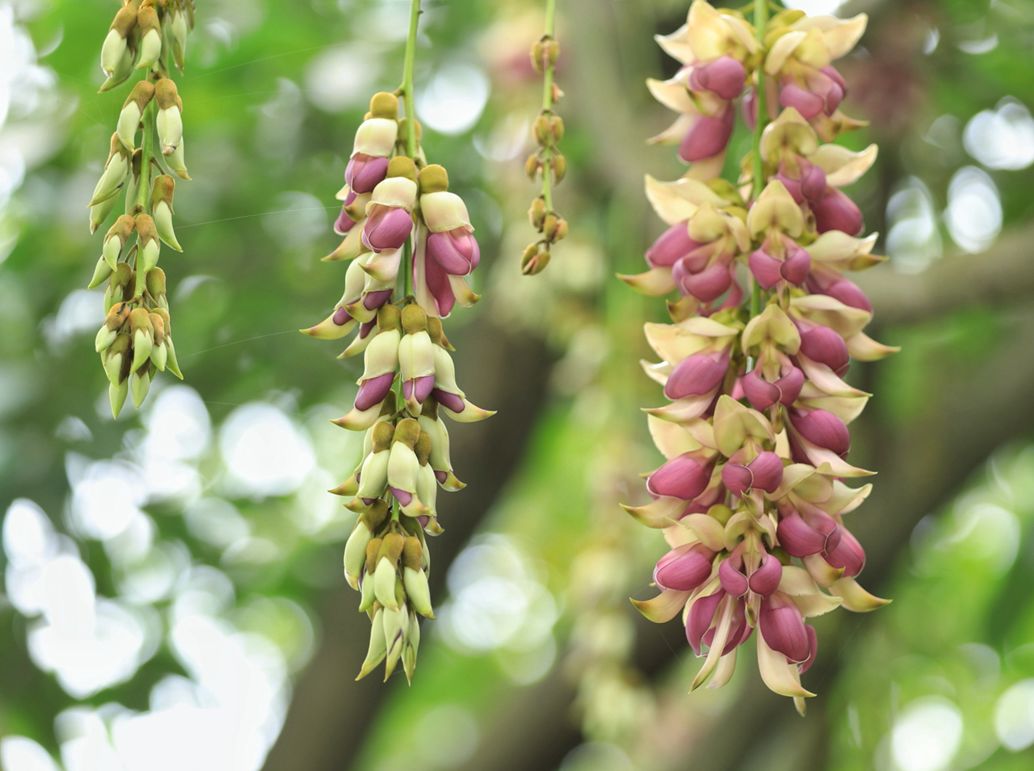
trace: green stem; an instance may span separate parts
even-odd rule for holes
[[[415,159],[417,149],[416,127],[415,123],[416,117],[414,101],[414,71],[418,23],[421,12],[421,0],[411,0],[411,6],[408,32],[404,57],[403,72],[403,81],[400,89],[405,109],[407,131],[406,136],[406,149],[407,155]]]
[[[406,117],[406,155],[415,160],[418,153],[414,88],[414,72],[418,24],[421,12],[421,0],[411,0],[409,25],[403,64],[403,79],[400,89]],[[403,298],[408,297],[411,293],[411,280],[413,255],[412,238],[404,244],[403,258],[400,268],[403,281]]]
[[[154,135],[156,131],[155,120],[156,103],[152,100],[147,106],[142,117],[142,138],[140,164],[139,184],[136,191],[135,212],[142,212],[147,210],[148,198],[150,194],[150,182],[151,164],[154,148]]]
[[[756,200],[764,188],[765,183],[763,161],[761,153],[761,138],[767,122],[767,98],[764,65],[764,58],[762,58],[756,71],[756,115],[752,146],[752,198]],[[768,0],[754,0],[754,23],[759,44],[763,45],[769,10]],[[752,317],[760,313],[761,291],[759,284],[752,280],[750,307],[750,313]]]
[[[554,149],[551,145],[543,150],[542,181],[542,195],[548,212],[553,210],[552,197],[552,172]],[[544,68],[542,108],[543,112],[551,112],[554,103],[553,96],[555,77],[555,65],[547,61]],[[545,36],[551,38],[555,37],[555,0],[546,0],[545,21]]]

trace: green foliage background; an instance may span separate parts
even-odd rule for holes
[[[881,143],[880,161],[855,190],[871,226],[892,234],[918,200],[926,206],[924,238],[908,240],[872,280],[880,337],[905,349],[891,361],[852,372],[853,381],[877,395],[858,428],[854,457],[881,472],[882,494],[855,516],[873,559],[863,579],[896,602],[876,615],[822,620],[818,698],[806,722],[758,689],[746,663],[724,692],[684,695],[694,664],[676,630],[640,623],[622,598],[643,592],[661,545],[615,507],[638,494],[636,474],[655,463],[638,409],[658,396],[638,370],[641,321],[662,316],[663,305],[639,300],[610,276],[634,267],[659,226],[646,211],[637,181],[644,171],[674,178],[682,170],[668,151],[639,144],[668,119],[646,96],[641,79],[674,70],[649,38],[682,22],[686,2],[559,2],[568,174],[556,197],[573,230],[539,280],[519,276],[519,253],[532,234],[522,214],[533,194],[517,148],[538,102],[537,84],[523,62],[540,24],[538,3],[427,0],[416,88],[444,82],[457,64],[480,71],[491,91],[473,127],[451,135],[428,130],[424,145],[471,207],[485,259],[477,282],[486,300],[449,322],[462,383],[475,400],[500,410],[497,429],[459,429],[469,467],[457,469],[471,488],[442,502],[444,523],[463,536],[443,550],[437,593],[443,617],[428,630],[415,685],[353,683],[366,626],[338,572],[339,552],[351,522],[323,490],[343,478],[358,459],[357,441],[327,423],[351,403],[358,364],[293,331],[322,317],[337,297],[344,271],[317,259],[333,247],[334,198],[368,92],[397,85],[407,4],[400,0],[275,2],[199,1],[199,21],[181,86],[191,181],[176,191],[177,229],[185,254],[163,253],[180,362],[212,425],[212,437],[185,462],[199,483],[167,499],[150,493],[140,504],[155,529],[148,552],[132,556],[77,526],[74,483],[88,463],[114,457],[138,474],[148,435],[148,412],[110,421],[92,343],[94,321],[78,311],[100,244],[86,232],[86,205],[124,94],[98,95],[97,52],[116,4],[99,0],[51,0],[15,5],[55,82],[33,112],[13,115],[4,131],[34,130],[26,178],[0,213],[0,402],[0,503],[34,500],[90,570],[99,596],[118,599],[153,621],[154,649],[122,680],[77,699],[32,655],[31,634],[40,621],[0,598],[0,735],[29,737],[61,758],[57,716],[70,707],[152,709],[154,686],[172,674],[195,676],[170,638],[178,596],[203,566],[230,580],[215,615],[232,629],[264,638],[284,661],[286,724],[266,764],[270,769],[412,768],[1030,768],[1034,739],[1032,401],[1033,267],[1018,259],[1034,236],[1031,167],[984,167],[962,136],[973,116],[1005,104],[1034,105],[1034,4],[1026,0],[920,0],[847,3],[874,16],[862,53],[847,64],[851,113],[873,119],[849,144]],[[273,495],[234,485],[226,419],[257,403],[286,415],[317,459],[301,483]],[[985,173],[1001,211],[1001,236],[969,254],[953,243],[951,183],[964,166]],[[247,529],[236,544],[213,539],[186,512],[203,499],[231,505]],[[146,603],[127,592],[135,574],[173,565],[170,590]],[[1034,159],[1034,133],[1020,133],[1013,149]],[[446,583],[447,563],[465,546]]]

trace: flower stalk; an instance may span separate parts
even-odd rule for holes
[[[556,67],[560,51],[555,35],[556,0],[546,0],[544,35],[533,45],[530,55],[533,68],[543,76],[542,109],[533,124],[532,134],[538,148],[527,158],[525,169],[530,179],[541,178],[541,193],[533,201],[529,211],[529,220],[541,237],[526,247],[521,259],[521,270],[526,275],[534,275],[545,269],[551,258],[551,247],[566,236],[569,224],[554,208],[552,187],[562,180],[566,172],[566,159],[557,147],[565,132],[562,118],[554,113],[554,105],[564,96],[556,82]]]
[[[343,496],[357,518],[344,550],[344,578],[360,595],[359,609],[371,620],[370,648],[357,680],[384,664],[385,681],[400,665],[408,681],[413,677],[420,638],[420,617],[434,617],[428,581],[430,566],[428,537],[442,533],[437,506],[438,488],[453,492],[465,487],[452,470],[446,417],[457,422],[475,422],[495,414],[471,403],[456,382],[452,351],[442,323],[457,304],[470,305],[478,299],[466,281],[481,260],[479,248],[464,200],[449,190],[449,176],[442,165],[428,164],[420,143],[421,129],[414,110],[414,69],[421,2],[412,0],[401,84],[396,91],[373,94],[344,173],[345,185],[337,195],[343,206],[333,229],[343,239],[325,261],[348,261],[343,295],[325,320],[301,332],[320,339],[335,340],[354,335],[341,358],[363,356],[363,367],[352,409],[333,423],[349,430],[364,432],[362,461],[332,493]]]
[[[182,101],[170,73],[173,66],[183,71],[187,37],[194,24],[194,0],[124,0],[111,24],[101,50],[101,67],[107,77],[100,90],[103,94],[126,81],[137,70],[144,70],[123,104],[110,142],[107,161],[89,203],[91,234],[107,221],[120,198],[124,201],[123,213],[107,231],[89,288],[106,285],[104,300],[106,317],[94,343],[109,381],[109,402],[116,419],[129,395],[138,408],[142,403],[157,372],[168,370],[182,380],[173,342],[165,273],[158,265],[161,243],[182,252],[172,221],[175,178],[189,179],[183,156]]]
[[[876,160],[875,145],[856,153],[830,142],[843,131],[863,125],[840,112],[847,85],[832,63],[849,52],[865,30],[865,15],[845,20],[780,10],[770,17],[768,2],[754,0],[752,17],[693,0],[685,26],[657,42],[683,66],[671,80],[647,82],[655,98],[680,114],[674,125],[653,140],[677,145],[688,172],[673,183],[646,177],[646,196],[668,228],[645,253],[649,271],[621,278],[648,296],[678,295],[667,303],[672,324],[646,324],[646,339],[662,361],[643,367],[662,388],[668,403],[648,410],[650,434],[667,461],[647,476],[648,504],[625,508],[644,525],[663,531],[670,550],[658,560],[652,580],[661,592],[654,599],[632,602],[650,619],[661,623],[681,614],[690,647],[705,660],[691,687],[723,685],[731,676],[739,647],[754,635],[760,672],[769,689],[792,698],[800,713],[811,696],[800,680],[817,656],[817,638],[807,619],[842,606],[853,611],[870,611],[888,602],[869,594],[856,582],[865,562],[864,550],[845,525],[845,517],[865,500],[872,486],[850,487],[850,481],[873,473],[847,463],[851,424],[871,396],[843,380],[852,360],[873,361],[895,351],[864,335],[873,310],[863,291],[843,274],[869,267],[884,259],[871,254],[877,236],[859,237],[864,225],[858,207],[839,189],[858,179]],[[753,135],[752,149],[734,181],[721,178],[727,147],[736,122],[737,102]]]

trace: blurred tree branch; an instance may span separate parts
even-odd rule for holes
[[[1030,245],[1034,238],[1034,226],[1025,226],[1004,234],[987,252],[977,255],[956,255],[943,259],[921,273],[912,275],[902,274],[886,268],[879,268],[861,276],[859,282],[870,296],[876,309],[876,322],[883,327],[924,321],[973,305],[1000,308],[1029,298],[1034,292],[1034,272],[1031,268]]]

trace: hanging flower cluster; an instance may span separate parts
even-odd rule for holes
[[[567,236],[568,222],[553,209],[553,187],[565,177],[567,161],[557,147],[564,134],[564,121],[552,108],[564,96],[555,79],[556,64],[559,57],[559,45],[554,36],[555,18],[555,0],[547,0],[546,15],[546,32],[533,46],[530,53],[531,62],[535,71],[543,75],[543,94],[542,109],[533,124],[532,132],[537,148],[527,159],[525,169],[530,179],[542,178],[542,192],[533,201],[528,213],[529,219],[541,238],[527,246],[522,256],[521,268],[524,275],[534,275],[545,269],[551,258],[551,246]]]
[[[732,676],[737,650],[755,631],[760,672],[769,689],[793,698],[800,712],[809,693],[799,679],[816,658],[818,640],[807,619],[841,606],[865,612],[886,603],[856,583],[866,555],[843,521],[868,495],[871,485],[853,488],[843,481],[872,473],[848,464],[849,424],[863,410],[869,395],[843,381],[851,360],[872,361],[893,352],[863,334],[873,310],[861,289],[843,275],[881,261],[871,253],[876,236],[861,237],[861,212],[839,188],[856,180],[875,161],[875,145],[858,153],[825,142],[858,123],[838,111],[846,85],[831,63],[852,49],[865,28],[865,15],[844,21],[786,10],[768,20],[766,2],[756,2],[753,19],[695,0],[685,26],[658,42],[684,65],[671,81],[649,83],[654,95],[681,115],[660,140],[675,142],[690,171],[674,183],[647,179],[647,197],[668,228],[647,251],[648,272],[622,278],[648,295],[680,295],[669,303],[672,324],[646,324],[646,338],[662,361],[644,366],[647,374],[662,385],[668,404],[648,411],[651,436],[668,461],[646,477],[651,503],[627,509],[643,524],[663,530],[670,550],[658,560],[652,577],[661,594],[636,604],[649,619],[662,623],[681,613],[690,647],[706,658],[692,685],[721,686]],[[738,98],[755,139],[752,154],[744,159],[738,187],[718,177],[734,125]]]
[[[480,253],[464,201],[449,189],[445,168],[427,163],[417,141],[419,129],[408,106],[406,119],[398,119],[399,101],[395,94],[383,92],[373,95],[368,114],[358,129],[339,198],[344,202],[334,230],[344,239],[326,260],[349,260],[343,295],[327,319],[302,332],[329,341],[355,334],[341,357],[364,355],[364,366],[352,409],[335,423],[347,429],[365,432],[363,460],[346,481],[331,492],[350,498],[345,505],[359,516],[344,550],[344,574],[349,585],[362,593],[359,607],[372,621],[369,651],[357,680],[384,662],[386,680],[401,662],[407,679],[412,679],[420,637],[419,616],[434,617],[428,585],[429,553],[425,536],[441,533],[436,504],[438,487],[455,492],[465,485],[453,474],[445,417],[460,422],[480,421],[494,414],[471,403],[456,382],[450,344],[441,323],[458,302],[467,306],[477,299],[465,280],[479,264]]]
[[[105,222],[121,199],[125,210],[107,231],[89,288],[107,284],[104,299],[106,318],[96,337],[96,347],[109,380],[109,397],[113,415],[117,417],[129,394],[137,407],[143,402],[156,372],[168,370],[182,379],[173,342],[164,271],[157,266],[161,243],[181,252],[172,221],[175,178],[189,179],[184,160],[182,101],[170,73],[170,62],[182,71],[187,37],[194,24],[194,0],[124,0],[112,23],[101,50],[101,65],[106,77],[100,92],[105,92],[126,81],[136,69],[144,71],[122,106],[103,171],[89,203],[91,234]]]

